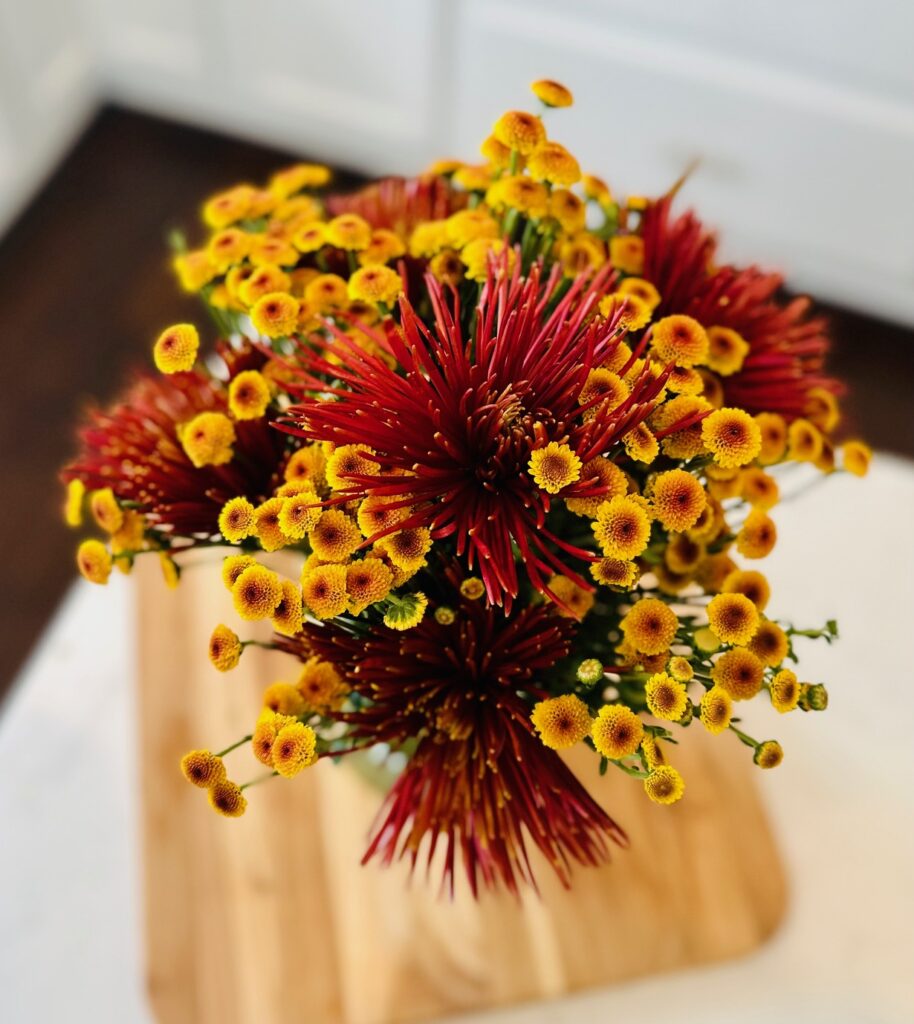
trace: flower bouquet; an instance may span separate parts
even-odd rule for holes
[[[194,325],[173,324],[154,343],[155,372],[140,373],[114,408],[89,412],[76,458],[66,468],[68,522],[79,526],[87,506],[103,537],[81,542],[76,559],[83,576],[99,584],[143,558],[158,558],[168,586],[176,586],[191,548],[228,548],[221,574],[240,622],[270,621],[271,640],[239,637],[239,621],[214,625],[208,652],[215,669],[230,672],[253,643],[288,655],[291,681],[272,682],[250,712],[250,729],[218,753],[193,749],[180,764],[185,777],[225,817],[242,816],[261,781],[283,786],[320,760],[341,760],[369,749],[401,766],[383,801],[364,859],[438,863],[448,888],[462,870],[472,890],[536,884],[529,856],[534,847],[567,885],[574,866],[603,862],[626,832],[588,792],[588,776],[573,772],[562,751],[589,748],[593,773],[622,772],[657,805],[690,799],[675,753],[683,730],[704,730],[739,746],[763,770],[781,764],[778,740],[748,735],[738,717],[742,701],[765,700],[779,713],[823,711],[828,692],[796,673],[797,637],[835,638],[835,623],[799,630],[774,616],[766,577],[751,565],[773,550],[781,468],[802,461],[821,473],[865,473],[870,452],[860,441],[835,448],[840,386],[825,373],[826,325],[803,298],[784,299],[778,275],[719,262],[714,237],[692,213],[672,212],[678,185],[659,198],[618,197],[546,132],[572,95],[557,82],[533,85],[543,113],[507,112],[482,144],[482,164],[442,160],[414,179],[386,179],[347,196],[328,191],[330,171],[308,163],[281,170],[264,187],[242,184],[211,197],[202,208],[208,236],[193,250],[180,243],[173,262],[182,287],[199,295],[218,336],[205,348]],[[289,552],[278,572],[265,554]]]

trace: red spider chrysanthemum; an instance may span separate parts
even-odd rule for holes
[[[445,178],[424,176],[417,178],[388,177],[349,194],[329,196],[327,200],[328,211],[334,216],[346,213],[355,213],[361,216],[374,228],[383,228],[395,231],[406,238],[415,226],[424,222],[445,218],[466,205],[466,194],[454,190]]]
[[[178,427],[203,412],[225,412],[227,408],[226,386],[205,373],[195,370],[168,376],[145,374],[138,377],[119,402],[109,410],[93,409],[79,432],[80,452],[62,472],[63,480],[81,479],[88,489],[111,487],[117,498],[144,513],[152,526],[172,531],[179,536],[218,533],[218,514],[228,499],[241,495],[257,503],[267,498],[281,479],[280,468],[287,442],[283,434],[271,428],[266,419],[235,422],[234,458],[224,465],[193,466],[178,438]],[[225,345],[219,350],[232,375],[264,361],[260,354],[248,350],[234,352]]]
[[[335,716],[349,724],[352,744],[359,747],[385,742],[395,747],[414,737],[420,738],[407,766],[391,790],[374,829],[364,861],[377,857],[386,864],[405,857],[414,868],[423,850],[429,866],[443,844],[444,883],[452,892],[457,859],[461,858],[472,891],[501,884],[516,893],[519,881],[535,884],[526,843],[533,842],[567,886],[572,861],[591,866],[609,858],[609,840],[625,845],[625,834],[588,793],[560,757],[536,738],[530,718],[533,695],[541,695],[536,677],[566,654],[573,626],[542,606],[527,608],[508,616],[479,602],[463,602],[452,625],[441,625],[430,615],[416,628],[403,634],[379,625],[360,636],[333,624],[310,627],[303,638],[280,640],[280,646],[306,657],[309,651],[334,664],[356,693],[368,700],[363,708]]]
[[[360,348],[338,329],[330,340],[313,339],[314,349],[303,345],[299,356],[305,386],[325,393],[292,409],[296,432],[309,439],[368,447],[380,469],[376,474],[350,474],[338,500],[382,499],[409,510],[408,518],[388,530],[428,526],[436,540],[453,537],[456,551],[484,580],[489,601],[508,606],[518,592],[517,562],[522,563],[534,587],[548,594],[547,578],[559,572],[589,590],[591,585],[566,563],[569,557],[593,561],[594,555],[552,533],[546,520],[553,498],[594,497],[606,492],[606,486],[587,476],[551,495],[536,485],[528,470],[532,452],[553,442],[568,446],[582,465],[601,455],[648,414],[665,378],[644,369],[624,402],[612,408],[602,397],[578,404],[590,371],[611,356],[620,341],[619,313],[608,320],[592,314],[612,271],[605,271],[587,283],[578,278],[559,299],[560,269],[543,279],[538,264],[527,275],[504,273],[504,259],[499,274],[493,264],[469,332],[464,330],[457,296],[449,303],[440,284],[429,276],[427,283],[432,314],[428,327],[407,300],[401,299],[401,328],[376,337],[395,356],[395,368]],[[323,382],[337,378],[337,387]]]
[[[791,418],[807,414],[810,391],[815,387],[838,393],[841,386],[824,373],[824,363],[829,344],[825,319],[809,315],[810,301],[803,296],[784,302],[777,297],[783,277],[752,267],[740,269],[729,265],[716,266],[714,259],[717,245],[715,238],[691,212],[672,218],[671,197],[665,197],[647,207],[643,218],[644,276],[658,288],[662,301],[655,315],[688,314],[706,326],[719,326],[734,329],[749,343],[750,350],[740,371],[722,380],[727,402],[751,412],[774,411]]]

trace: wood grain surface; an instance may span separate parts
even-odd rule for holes
[[[178,770],[179,756],[192,747],[222,748],[251,730],[265,684],[296,678],[295,664],[283,655],[250,647],[235,672],[222,676],[207,662],[206,643],[215,623],[237,624],[218,576],[218,558],[193,556],[175,593],[165,590],[153,561],[137,568],[140,674],[139,731],[142,766],[148,984],[155,1015],[162,1024],[395,1024],[542,998],[745,954],[771,934],[784,914],[786,895],[783,870],[759,800],[749,753],[730,737],[711,737],[696,727],[686,733],[674,759],[688,781],[686,797],[671,809],[650,804],[637,782],[612,771],[600,779],[594,756],[584,749],[570,759],[593,792],[630,834],[631,847],[601,869],[577,869],[573,889],[563,890],[544,863],[539,865],[540,896],[485,895],[475,903],[464,889],[453,902],[439,896],[436,879],[358,863],[380,795],[370,782],[345,765],[322,763],[293,780],[277,779],[249,791],[250,803],[244,818],[228,821],[210,811],[204,793],[185,783]],[[246,747],[227,757],[230,776],[242,782],[264,771]]]

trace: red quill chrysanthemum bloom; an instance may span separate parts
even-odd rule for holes
[[[536,886],[528,854],[528,841],[539,849],[567,886],[572,861],[591,866],[609,858],[609,839],[624,846],[626,835],[589,794],[557,754],[538,741],[530,721],[531,701],[522,695],[542,696],[535,678],[567,653],[572,626],[542,605],[507,615],[480,602],[463,602],[452,625],[441,625],[430,615],[417,627],[403,634],[378,625],[366,635],[352,633],[335,624],[310,627],[302,638],[278,640],[281,647],[307,658],[309,652],[333,663],[367,704],[361,709],[336,715],[350,725],[349,737],[356,748],[382,742],[397,746],[412,738],[421,737],[407,766],[391,790],[376,823],[364,861],[377,857],[386,864],[405,857],[414,868],[423,852],[429,867],[443,843],[444,884],[453,892],[455,865],[460,857],[472,891],[501,884],[515,893],[521,880]]]
[[[440,284],[429,276],[427,283],[432,313],[428,327],[406,299],[401,300],[401,326],[375,339],[389,348],[397,363],[394,368],[358,347],[339,329],[329,341],[316,338],[300,354],[304,385],[325,394],[292,409],[294,431],[309,439],[369,447],[381,469],[376,475],[350,475],[339,501],[379,497],[411,510],[407,520],[391,528],[430,527],[434,539],[454,538],[456,553],[479,571],[490,602],[509,605],[518,592],[517,563],[522,563],[534,587],[548,594],[548,576],[560,572],[589,590],[591,585],[567,564],[568,557],[592,561],[595,555],[563,540],[549,529],[547,518],[553,498],[535,484],[528,469],[531,453],[553,441],[570,447],[582,465],[603,454],[649,413],[665,379],[644,369],[625,401],[613,409],[599,398],[582,406],[578,400],[590,371],[612,355],[622,337],[618,314],[607,320],[593,312],[608,285],[610,270],[588,283],[579,279],[558,299],[559,268],[543,280],[537,265],[525,276],[503,273],[499,274],[492,268],[475,313],[473,329],[464,331],[458,300],[449,303]],[[593,479],[584,478],[559,491],[560,498],[597,496],[607,490]],[[323,383],[337,378],[339,387]],[[341,365],[326,360],[331,353]]]
[[[424,222],[446,218],[466,205],[466,194],[455,190],[446,179],[435,176],[424,176],[417,178],[388,177],[349,194],[329,196],[327,200],[328,211],[334,216],[346,213],[355,213],[362,217],[374,228],[383,228],[395,231],[403,237],[407,237],[415,226]]]
[[[647,207],[643,219],[644,274],[660,291],[661,303],[656,315],[688,314],[706,326],[721,326],[736,330],[749,344],[750,350],[740,371],[722,380],[727,402],[751,412],[774,411],[791,418],[807,414],[810,390],[817,387],[838,393],[841,385],[822,371],[829,343],[825,318],[810,316],[810,300],[801,296],[785,302],[777,298],[783,277],[752,267],[740,269],[729,265],[715,266],[716,239],[691,212],[672,218],[670,197],[665,197]]]
[[[79,433],[80,453],[62,472],[63,481],[80,478],[89,490],[110,487],[120,501],[129,503],[147,516],[150,525],[183,536],[218,533],[218,515],[225,501],[242,495],[257,503],[267,498],[280,480],[280,470],[288,440],[264,419],[235,422],[234,458],[225,465],[195,468],[178,440],[178,428],[202,412],[227,412],[226,386],[198,370],[168,376],[145,374],[137,378],[120,401],[109,410],[92,409]],[[261,354],[249,351],[237,353],[223,346],[220,350],[232,374],[263,362]]]

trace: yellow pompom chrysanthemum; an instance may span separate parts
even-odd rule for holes
[[[685,685],[675,679],[666,672],[660,672],[650,676],[645,685],[645,691],[648,710],[656,717],[664,720],[677,722],[681,720],[686,713],[688,705],[688,699]]]
[[[636,652],[649,655],[660,654],[669,648],[675,637],[678,626],[678,619],[674,611],[664,602],[656,598],[647,597],[640,600],[634,605],[621,622],[622,633]]]
[[[732,701],[728,692],[722,686],[716,685],[708,689],[701,698],[699,716],[702,723],[711,734],[719,734],[728,728],[732,715]]]
[[[226,777],[225,765],[220,757],[207,750],[194,750],[184,755],[181,760],[180,765],[182,773],[187,780],[199,788],[209,788],[223,781]]]
[[[223,780],[210,788],[208,794],[210,805],[220,814],[226,817],[239,817],[243,815],[248,805],[240,786],[229,780]]]
[[[747,645],[758,630],[760,621],[758,610],[749,598],[740,593],[721,593],[712,598],[708,605],[707,610],[710,627],[721,641],[728,644]]]
[[[745,410],[734,408],[723,408],[710,413],[702,422],[701,436],[704,444],[712,454],[716,463],[723,468],[734,468],[746,465],[759,455],[761,448],[761,431],[757,422]]]
[[[230,419],[221,412],[204,412],[197,415],[178,432],[183,449],[193,465],[197,468],[211,465],[218,466],[230,462],[233,456],[233,446],[235,439],[235,431]]]
[[[220,533],[231,543],[235,545],[253,534],[255,527],[255,508],[245,497],[235,497],[226,502],[219,514],[218,523]]]
[[[533,708],[531,719],[544,745],[555,750],[566,749],[576,744],[590,733],[592,724],[590,712],[584,702],[572,694],[568,694],[538,702]]]
[[[300,722],[295,722],[284,726],[278,731],[271,750],[273,766],[277,773],[286,778],[292,778],[317,760],[316,743],[316,735],[311,727]]]
[[[616,760],[636,753],[641,744],[644,733],[642,720],[626,705],[604,705],[600,710],[597,717],[592,724],[591,734],[596,750],[603,756],[611,760]]]
[[[232,587],[232,594],[235,610],[242,619],[254,621],[271,617],[282,598],[282,587],[278,574],[256,563],[243,569]]]
[[[657,765],[644,780],[644,789],[649,798],[654,802],[663,805],[671,805],[683,797],[685,786],[684,781],[678,771],[669,765]]]
[[[211,662],[220,672],[229,671],[237,666],[242,652],[242,645],[238,636],[227,626],[220,624],[214,630],[210,638],[208,649],[208,655]]]
[[[649,541],[651,529],[650,519],[644,508],[630,497],[617,496],[599,506],[592,530],[605,556],[622,560],[629,560],[638,556],[643,552]]]
[[[263,416],[270,402],[271,396],[269,384],[260,372],[252,369],[238,373],[229,384],[229,406],[233,416],[238,420],[256,419]]]
[[[170,374],[192,369],[196,360],[199,347],[199,336],[195,325],[183,323],[171,326],[161,333],[155,343],[153,353],[155,365],[160,372]]]
[[[532,451],[528,465],[528,470],[538,487],[550,494],[555,494],[579,479],[582,465],[580,458],[568,445],[552,441],[543,448]]]
[[[91,539],[82,542],[78,547],[76,559],[78,568],[82,576],[90,582],[97,584],[106,584],[110,576],[112,565],[112,557],[105,545],[97,540]]]

